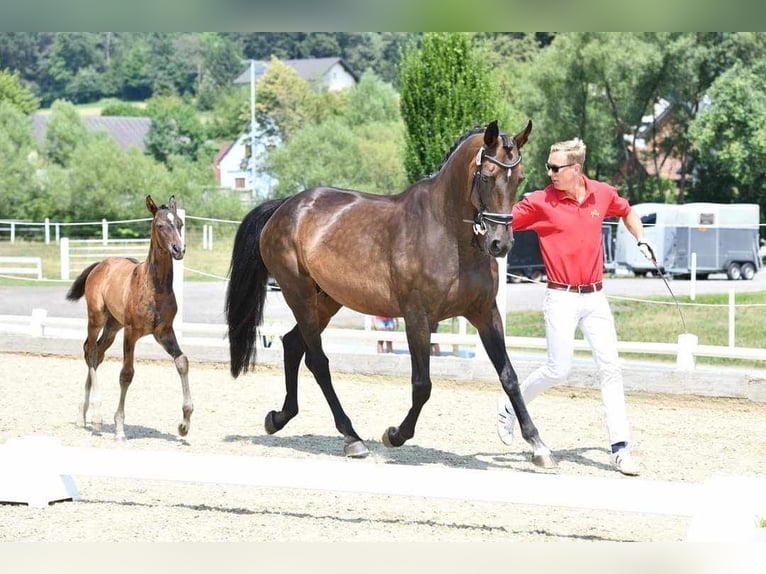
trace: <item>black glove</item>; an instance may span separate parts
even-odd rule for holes
[[[641,252],[648,260],[656,265],[657,263],[656,253],[656,249],[649,241],[642,239],[637,242],[637,246]]]

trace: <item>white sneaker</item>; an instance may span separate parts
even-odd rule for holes
[[[636,476],[640,474],[640,466],[632,457],[628,449],[627,448],[623,448],[614,453],[611,454],[611,463],[618,471],[625,475],[632,476]]]
[[[507,397],[503,396],[498,399],[497,406],[497,433],[502,442],[507,445],[511,445],[513,441],[514,428],[517,420],[514,412]]]

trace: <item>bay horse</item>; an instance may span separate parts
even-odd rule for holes
[[[151,334],[173,359],[182,384],[183,400],[182,408],[183,420],[177,428],[181,437],[188,434],[193,409],[188,380],[189,363],[178,344],[172,325],[178,309],[173,287],[173,260],[183,260],[186,248],[181,234],[183,223],[177,212],[177,204],[174,196],[170,197],[168,204],[158,207],[148,194],[145,203],[152,217],[150,248],[146,260],[140,263],[132,258],[110,257],[89,266],[77,277],[66,296],[67,300],[76,301],[85,296],[88,316],[87,337],[84,343],[84,357],[88,368],[84,400],[80,408],[82,425],[85,426],[89,404],[93,406],[91,421],[94,428],[100,428],[101,422],[99,390],[96,371],[119,331],[124,327],[123,348],[123,363],[119,378],[121,392],[118,407],[114,417],[116,440],[124,440],[124,410],[126,394],[134,375],[134,349],[139,338]]]
[[[328,359],[322,347],[321,334],[342,305],[372,316],[403,317],[411,360],[412,406],[399,426],[388,427],[381,439],[386,447],[398,447],[413,437],[417,420],[431,393],[430,362],[431,326],[444,319],[462,315],[474,325],[520,423],[522,435],[533,448],[533,463],[547,468],[557,465],[532,421],[520,393],[517,375],[506,351],[502,321],[495,300],[499,282],[496,257],[505,257],[512,246],[511,210],[519,183],[524,179],[521,150],[531,131],[532,123],[513,137],[499,131],[496,120],[484,127],[469,131],[457,140],[436,174],[419,180],[399,194],[384,196],[331,187],[315,187],[285,198],[266,201],[246,214],[235,235],[225,303],[232,374],[235,378],[255,364],[257,329],[262,324],[268,276],[273,275],[298,324],[283,337],[286,394],[281,412],[269,411],[264,422],[267,434],[276,433],[298,414],[298,372],[303,356],[331,409],[336,428],[344,437],[344,455],[364,458],[369,452],[342,407],[332,384]]]

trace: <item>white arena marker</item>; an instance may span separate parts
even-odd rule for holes
[[[74,482],[70,476],[60,474],[58,470],[58,461],[61,449],[58,439],[47,437],[25,437],[23,438],[13,438],[0,445],[0,502],[23,503],[33,507],[46,507],[52,502],[80,499]]]

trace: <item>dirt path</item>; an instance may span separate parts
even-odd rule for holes
[[[539,541],[554,540],[679,541],[685,537],[689,519],[653,515],[401,497],[88,477],[75,477],[82,501],[58,503],[42,510],[14,504],[1,506],[0,541]],[[34,434],[57,437],[65,446],[341,460],[342,444],[325,401],[308,373],[301,373],[300,415],[278,434],[269,437],[262,428],[266,412],[281,405],[283,393],[282,371],[263,368],[234,381],[224,365],[192,364],[190,378],[195,407],[190,435],[184,440],[175,434],[181,415],[180,384],[171,361],[140,361],[127,399],[125,444],[112,441],[112,416],[117,404],[119,363],[109,359],[99,371],[103,392],[104,426],[101,435],[75,425],[86,372],[83,360],[63,357],[0,353],[0,436],[7,438]],[[400,449],[386,449],[379,440],[384,429],[401,421],[409,405],[410,389],[407,378],[336,375],[336,387],[345,408],[372,453],[365,463],[394,463],[533,472],[527,445],[521,441],[508,449],[496,438],[493,414],[498,385],[435,380],[433,393],[421,416],[415,437]],[[766,404],[739,400],[634,393],[628,397],[636,454],[645,468],[641,479],[697,483],[718,474],[766,477]],[[552,389],[532,404],[531,412],[543,437],[560,461],[559,474],[619,478],[609,466],[598,394],[588,389]]]

